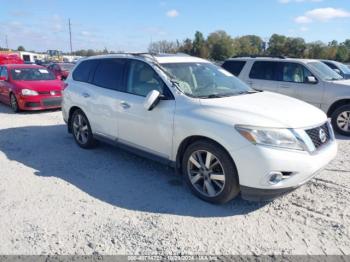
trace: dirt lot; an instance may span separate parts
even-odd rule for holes
[[[14,115],[7,107],[0,104],[0,254],[91,254],[95,252],[102,254],[246,254],[350,254],[350,139],[339,137],[339,156],[317,177],[291,194],[270,203],[252,203],[237,199],[223,206],[212,206],[193,197],[171,169],[157,163],[146,160],[107,145],[102,145],[91,151],[82,150],[76,146],[71,136],[67,134],[60,111]]]

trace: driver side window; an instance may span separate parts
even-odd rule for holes
[[[153,90],[157,90],[163,95],[166,87],[162,80],[154,70],[147,64],[143,62],[135,60],[131,60],[129,67],[129,71],[127,79],[128,79],[126,92],[132,94],[145,97]]]
[[[301,64],[293,63],[283,63],[282,68],[282,81],[286,82],[301,83],[307,83],[307,77],[309,76],[313,76],[311,72],[302,65]]]
[[[0,77],[6,77],[4,78],[8,79],[8,73],[6,67],[0,67]]]

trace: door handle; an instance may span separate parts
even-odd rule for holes
[[[91,96],[87,93],[82,93],[82,96],[85,98],[87,98]]]
[[[123,109],[127,109],[131,107],[130,106],[127,102],[123,101],[120,103],[120,104]]]

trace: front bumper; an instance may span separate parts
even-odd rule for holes
[[[322,170],[330,161],[334,159],[337,153],[337,144],[335,140],[331,140],[330,142],[315,153],[311,154],[305,151],[284,150],[260,146],[251,145],[235,152],[231,152],[232,158],[234,159],[238,173],[242,196],[245,199],[254,200],[269,200],[277,197],[281,195],[292,191],[308,181]],[[287,178],[276,184],[270,184],[268,178],[271,172],[281,172],[291,174]]]
[[[49,95],[28,96],[24,96],[20,95],[18,99],[19,106],[21,110],[26,110],[33,111],[37,110],[54,109],[61,108],[62,100],[62,96],[60,95],[53,95],[55,96]]]

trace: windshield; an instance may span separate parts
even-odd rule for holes
[[[21,81],[30,81],[49,80],[55,80],[56,78],[53,74],[46,69],[44,68],[17,68],[11,70],[12,79],[14,80]]]
[[[210,63],[167,63],[161,65],[176,79],[174,79],[177,83],[178,88],[184,93],[189,96],[199,98],[215,98],[219,97],[232,96],[246,93],[253,92],[251,88],[228,72],[221,68]]]
[[[347,65],[337,62],[336,61],[336,66],[345,74],[350,74],[350,69]]]
[[[66,71],[70,71],[74,66],[74,64],[60,64],[61,70]]]
[[[341,76],[322,62],[311,62],[307,64],[309,65],[309,66],[322,80],[327,81],[340,80],[344,78]]]

